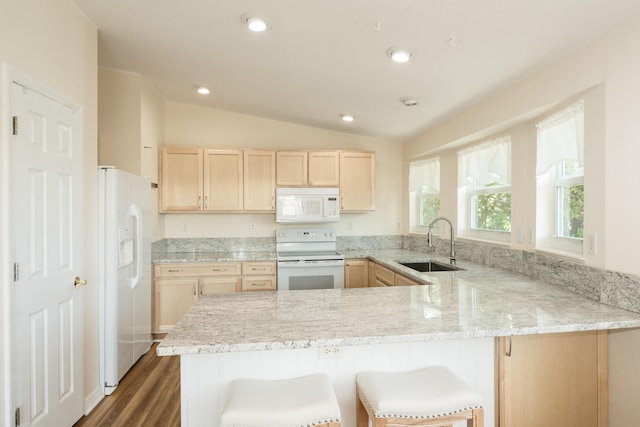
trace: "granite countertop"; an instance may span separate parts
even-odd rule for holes
[[[160,344],[157,348],[158,356],[232,352],[437,340],[640,327],[640,315],[593,301],[570,291],[518,274],[461,261],[457,264],[466,270],[454,272],[419,273],[400,265],[396,261],[438,260],[448,262],[446,258],[433,257],[423,253],[400,250],[343,252],[347,258],[368,258],[428,285],[422,286],[271,292],[252,292],[203,296],[198,301]]]

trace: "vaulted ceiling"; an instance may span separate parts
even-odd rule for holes
[[[182,0],[73,0],[99,29],[99,65],[142,74],[169,100],[339,131],[404,141],[558,60],[626,22],[640,16],[640,0]],[[268,29],[260,33],[250,32],[244,23],[247,17],[261,17],[268,23]],[[410,51],[411,59],[405,63],[394,63],[386,53],[391,47]],[[201,85],[211,89],[210,95],[198,95],[195,89]],[[402,98],[419,101],[418,105],[404,106]],[[354,122],[343,122],[341,115],[355,115]]]

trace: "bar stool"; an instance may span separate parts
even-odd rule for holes
[[[371,418],[373,427],[396,426],[450,426],[454,423],[467,420],[467,427],[484,427],[484,411],[482,407],[480,394],[470,388],[447,367],[435,366],[411,372],[361,372],[356,375],[357,427],[366,427]]]
[[[231,382],[227,399],[221,417],[221,427],[292,427],[311,426],[340,427],[340,409],[328,375],[320,373],[297,378],[282,380],[236,379]]]

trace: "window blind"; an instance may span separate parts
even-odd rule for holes
[[[423,160],[410,163],[409,172],[409,192],[417,192],[421,190],[423,186],[426,186],[430,192],[440,192],[440,163],[439,158],[433,158],[431,159]]]
[[[545,119],[537,124],[537,151],[536,176],[542,175],[548,171],[550,167],[564,160],[573,160],[578,162],[579,166],[584,166],[584,102],[580,101]]]
[[[479,186],[485,186],[492,183],[497,182],[504,184],[509,184],[511,180],[511,140],[510,136],[504,136],[467,148],[458,152],[458,183],[460,188],[468,185]]]

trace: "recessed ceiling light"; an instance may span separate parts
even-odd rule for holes
[[[348,122],[353,122],[355,118],[353,115],[345,114],[340,114],[340,118],[341,117],[343,121]]]
[[[200,94],[205,95],[210,93],[210,90],[207,88],[203,86],[198,86],[197,88],[197,92]]]
[[[409,61],[411,57],[411,53],[409,51],[393,47],[388,49],[387,48],[386,54],[395,62],[402,63],[407,62]]]
[[[410,107],[419,105],[419,100],[418,100],[414,98],[407,97],[400,99],[400,101],[404,106]]]
[[[244,19],[244,21],[250,30],[256,32],[261,32],[265,31],[268,27],[267,23],[263,19],[251,17]]]

